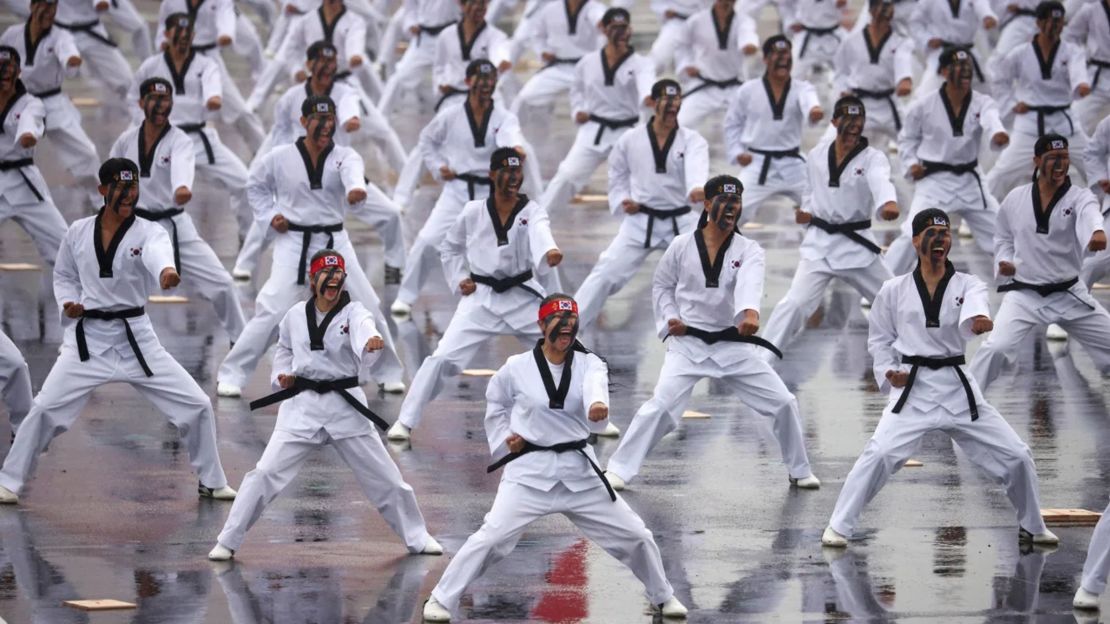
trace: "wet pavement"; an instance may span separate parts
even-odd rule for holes
[[[688,406],[710,418],[690,419],[658,445],[625,497],[653,530],[679,598],[691,609],[690,622],[1075,622],[1070,605],[1092,528],[1056,528],[1062,542],[1056,550],[1021,551],[1014,516],[1002,487],[987,480],[944,436],[928,436],[917,458],[924,466],[900,471],[865,512],[858,537],[844,553],[823,552],[818,541],[847,472],[876,425],[884,403],[875,386],[866,349],[866,322],[854,291],[837,287],[779,367],[801,404],[810,456],[824,487],[815,493],[791,490],[768,426],[723,387],[703,381]],[[420,607],[453,553],[478,526],[493,500],[498,477],[484,473],[488,458],[483,427],[485,377],[460,377],[433,403],[410,448],[392,447],[397,462],[418,496],[430,530],[446,546],[448,557],[411,557],[360,493],[351,474],[330,448],[319,452],[261,518],[232,564],[212,564],[205,560],[230,506],[196,498],[194,477],[175,431],[160,414],[126,385],[97,390],[76,426],[53,443],[18,507],[0,508],[0,617],[10,622],[402,623],[419,621]],[[1083,349],[1047,343],[1040,337],[1027,343],[1016,372],[997,381],[986,395],[1034,450],[1044,506],[1104,509],[1110,465],[1107,385]],[[618,624],[652,620],[635,577],[560,517],[533,524],[514,553],[473,585],[463,599],[462,614],[473,622],[572,622]],[[233,486],[254,465],[272,431],[276,409],[248,412],[246,400],[215,399],[215,370],[228,347],[209,305],[196,300],[147,306],[164,344],[214,396],[222,459]],[[585,343],[608,359],[613,373],[612,418],[623,429],[652,391],[665,351],[654,335],[649,299],[655,256],[609,304]],[[27,356],[37,391],[57,352],[57,331],[51,318],[36,310],[43,272],[0,270],[3,325]],[[567,256],[561,274],[568,289],[579,284],[618,227],[602,203],[573,204],[552,216],[556,239]],[[798,258],[799,231],[785,202],[744,232],[769,250],[763,318],[785,292]],[[446,289],[429,289],[411,320],[396,328],[407,362],[416,362],[433,348],[454,310]],[[229,268],[238,249],[225,197],[200,180],[190,211]],[[526,130],[549,177],[572,140],[564,102],[551,111],[533,110]],[[48,141],[37,156],[67,219],[88,214],[81,204],[86,194],[54,163]],[[374,233],[353,220],[349,225],[360,258],[388,306],[396,289],[383,287],[381,247]],[[103,154],[126,122],[121,104],[82,107],[86,124]],[[10,222],[0,226],[0,259],[42,265],[23,231]],[[87,614],[60,605],[74,598],[114,598],[138,603],[137,610]],[[494,368],[523,347],[513,338],[489,341],[472,366]],[[957,266],[986,276],[991,261],[963,238],[952,252]],[[436,196],[435,186],[424,186],[405,218],[414,234]],[[426,115],[406,111],[397,121],[409,147]],[[371,407],[392,422],[401,404],[397,396],[376,396]],[[267,393],[266,362],[243,392],[249,399]],[[258,281],[241,289],[248,313]],[[720,140],[714,140],[714,171],[722,171]],[[367,151],[371,177],[385,168]],[[597,451],[604,460],[616,442],[602,440]],[[604,190],[603,171],[591,181],[592,193]],[[74,95],[96,95],[76,81]]]

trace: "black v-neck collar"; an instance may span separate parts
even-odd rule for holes
[[[711,19],[715,32],[719,50],[726,50],[728,46],[728,38],[733,21],[735,17],[735,11],[731,12],[723,26],[719,22],[716,12],[711,7],[710,12]]]
[[[500,216],[497,211],[494,196],[492,192],[486,201],[487,211],[492,223],[499,247],[508,245],[508,233],[514,223],[517,216],[527,205],[529,201],[528,196],[519,193],[517,201],[504,224],[500,221]]]
[[[1043,55],[1041,49],[1037,42],[1036,36],[1031,43],[1038,63],[1042,80],[1050,80],[1052,77],[1052,68],[1061,44],[1059,39],[1053,47],[1046,59]]]
[[[322,189],[322,180],[327,159],[334,147],[334,142],[330,143],[318,156],[315,166],[313,165],[312,160],[305,146],[305,137],[299,137],[295,144],[298,151],[301,157],[307,173],[311,189],[315,190]]]
[[[107,207],[103,206],[98,213],[94,221],[93,238],[94,249],[99,268],[99,278],[113,278],[113,262],[122,240],[136,219],[134,213],[122,222],[110,241],[107,249],[103,248],[101,233],[102,216]]]
[[[486,135],[488,131],[494,105],[492,100],[480,122],[475,120],[473,110],[470,104],[469,97],[464,104],[464,109],[466,117],[473,139],[475,147],[485,147]]]
[[[950,124],[954,137],[962,137],[964,134],[964,124],[969,110],[971,106],[972,94],[972,90],[969,89],[963,100],[961,111],[957,114],[946,92],[946,88],[943,85],[940,89],[940,98],[942,102]]]
[[[569,0],[564,0],[564,9],[568,23],[568,33],[572,36],[576,35],[577,25],[578,19],[588,0],[584,0],[573,13],[571,12]]]
[[[855,148],[850,151],[838,166],[837,162],[835,146],[836,146],[835,140],[831,142],[828,149],[829,187],[839,187],[841,175],[853,159],[866,149],[868,145],[867,139],[861,136]]]
[[[615,82],[616,73],[622,64],[632,56],[633,51],[630,47],[628,52],[617,60],[614,66],[609,67],[607,58],[604,47],[600,50],[601,58],[601,64],[603,72],[605,86],[613,86]]]
[[[782,120],[784,116],[785,104],[790,91],[791,83],[791,79],[788,77],[785,83],[779,100],[775,99],[772,87],[768,78],[765,74],[762,79],[762,83],[769,101],[774,120]]]
[[[324,14],[324,9],[322,5],[317,11],[323,34],[323,40],[333,44],[334,32],[338,23],[346,13],[346,6],[342,7],[331,24],[328,23]]]
[[[562,366],[562,370],[558,386],[556,386],[549,364],[542,350],[543,338],[537,342],[533,350],[533,355],[547,394],[549,398],[549,408],[554,409],[563,409],[570,386],[574,352],[580,348],[576,340],[574,347],[568,351]]]
[[[488,23],[483,22],[474,33],[470,41],[467,42],[464,34],[463,21],[459,20],[457,28],[457,32],[462,61],[470,61],[472,48],[486,28]]]
[[[10,112],[15,105],[27,92],[25,87],[21,80],[17,78],[14,91],[4,108],[0,112],[0,134],[4,134],[4,125]]]
[[[863,30],[863,35],[869,58],[870,64],[875,65],[879,63],[882,50],[893,34],[893,27],[879,40],[877,44],[873,44],[870,34],[870,29],[866,27]]]
[[[37,51],[40,45],[49,35],[52,28],[48,28],[41,34],[38,40],[32,41],[31,32],[30,20],[25,24],[24,33],[24,41],[26,58],[24,63],[29,67],[33,66]]]
[[[312,91],[311,84],[311,77],[305,81],[305,91],[306,97],[309,97],[317,95],[330,96],[334,87],[335,83],[334,81],[331,83],[326,91],[318,93]]]
[[[140,177],[145,178],[149,178],[151,173],[151,169],[157,148],[161,141],[168,133],[171,127],[169,123],[165,125],[152,144],[147,148],[145,136],[145,121],[139,125],[138,138],[138,156],[140,172]]]
[[[1108,26],[1110,26],[1110,1],[1106,0],[1099,0],[1099,4],[1100,4],[1102,8],[1107,20]]]
[[[961,0],[947,0],[947,4],[950,11],[953,19],[958,19],[960,16]]]
[[[938,283],[931,298],[927,286],[923,278],[919,264],[912,274],[924,311],[926,328],[940,328],[940,314],[946,289],[955,273],[955,269],[952,263],[946,260],[945,267],[945,274]]]
[[[649,142],[652,152],[655,164],[655,173],[667,173],[666,167],[668,154],[675,140],[678,130],[678,125],[676,125],[667,138],[661,149],[658,145],[653,127],[654,115],[646,124]]]
[[[1064,184],[1056,191],[1046,208],[1042,210],[1041,200],[1038,186],[1036,178],[1031,186],[1032,194],[1032,201],[1037,234],[1049,234],[1050,217],[1054,209],[1058,203],[1071,188],[1070,176],[1065,179]]]
[[[709,256],[708,248],[705,242],[703,231],[699,229],[694,232],[694,237],[705,281],[705,288],[718,288],[725,257],[734,237],[735,232],[730,232],[718,250],[716,258],[711,260]]]
[[[204,4],[205,0],[198,0],[195,5],[189,0],[185,0],[186,11],[190,16],[195,24],[195,19],[202,5]]]
[[[168,50],[163,53],[164,59],[171,77],[174,87],[176,97],[186,93],[185,84],[185,79],[188,71],[194,59],[196,54],[195,50],[191,49],[188,55],[185,59],[179,71],[175,66],[173,60]]]
[[[315,304],[316,296],[311,297],[306,303],[306,318],[310,344],[310,350],[315,351],[325,350],[324,338],[329,325],[343,308],[350,303],[350,294],[344,290],[340,295],[336,305],[325,316],[317,326],[317,309]]]

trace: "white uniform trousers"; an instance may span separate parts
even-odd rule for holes
[[[266,61],[260,36],[252,21],[243,13],[236,9],[236,25],[235,36],[232,47],[236,54],[244,58],[248,61],[252,74],[261,71]],[[273,10],[273,3],[256,2],[255,5],[269,6]]]
[[[176,228],[182,285],[197,296],[212,303],[216,316],[232,344],[237,340],[245,325],[246,321],[232,277],[209,244],[200,236],[190,215],[183,213],[168,219],[155,221],[166,229],[172,239]]]
[[[71,174],[75,178],[84,183],[98,181],[98,170],[101,160],[93,143],[83,128],[81,115],[72,102],[63,92],[53,96],[42,98],[46,114],[45,119],[46,136],[57,147],[56,156]]]
[[[627,285],[651,253],[656,250],[665,250],[670,241],[658,240],[658,232],[663,228],[672,228],[670,219],[659,219],[655,225],[656,238],[651,248],[644,248],[644,239],[626,233],[623,227],[619,230],[610,244],[600,255],[597,262],[580,286],[574,297],[579,307],[579,330],[589,329],[601,313],[607,299]]]
[[[975,199],[979,206],[973,208],[965,207],[965,201],[953,202],[951,198],[943,200],[922,190],[921,186],[928,183],[920,180],[909,210],[901,226],[899,235],[888,248],[883,257],[887,266],[894,275],[901,275],[913,270],[917,262],[917,252],[912,243],[912,225],[913,217],[924,209],[937,208],[945,210],[951,215],[959,215],[971,230],[975,241],[981,251],[993,257],[995,225],[999,208],[997,200],[983,187],[986,204],[986,209],[981,206],[979,185],[971,175],[964,175],[967,181],[966,187],[955,196],[963,200]]]
[[[576,65],[572,63],[558,63],[541,68],[529,78],[513,100],[510,108],[511,112],[519,118],[523,107],[530,106],[543,106],[553,103],[559,95],[569,91],[575,80],[574,70]],[[534,153],[529,154],[534,157]]]
[[[842,27],[830,34],[811,33],[804,30],[800,32],[786,35],[791,37],[794,55],[792,76],[810,81],[816,88],[825,110],[831,110],[830,104],[840,95],[831,93],[831,80],[833,72],[833,59],[841,42],[848,34]],[[823,75],[816,72],[819,67],[823,70]],[[808,35],[808,45],[805,43]]]
[[[998,156],[997,160],[985,177],[984,181],[987,191],[1000,201],[1015,187],[1028,181],[1034,169],[1034,147],[1038,137],[1018,131],[1010,132],[1010,141]],[[1085,151],[1088,139],[1079,124],[1075,122],[1073,134],[1067,136],[1069,153],[1079,155]],[[1073,182],[1085,187],[1086,173],[1082,158],[1075,157],[1070,160]],[[1037,115],[1031,111],[1025,115]]]
[[[466,588],[489,568],[514,550],[525,528],[534,521],[549,514],[560,513],[579,528],[590,539],[627,566],[645,586],[647,599],[654,605],[662,604],[671,598],[674,592],[665,575],[660,553],[652,534],[643,521],[618,494],[617,502],[612,501],[603,485],[574,493],[559,481],[548,492],[513,482],[501,481],[492,507],[485,517],[482,527],[470,537],[450,562],[432,593],[436,600],[450,611],[455,611]]]
[[[1100,282],[1110,271],[1110,251],[1106,250],[1092,254],[1090,253],[1084,258],[1079,276],[1081,281],[1091,288],[1096,282]],[[1104,206],[1104,231],[1110,232],[1110,208]]]
[[[284,262],[274,262],[269,277],[257,296],[254,315],[247,323],[236,342],[219,367],[218,380],[239,387],[244,386],[266,351],[277,339],[279,325],[283,317],[296,302],[306,299],[310,294],[307,277],[304,285],[297,285],[298,258],[291,258]],[[336,236],[336,250],[347,260],[345,288],[374,315],[375,324],[386,345],[381,357],[371,367],[371,371],[378,383],[390,383],[402,381],[403,372],[385,316],[381,312],[381,301],[367,278],[345,233]]]
[[[127,60],[115,45],[109,45],[99,38],[82,31],[70,31],[83,60],[83,67],[87,67],[92,77],[105,84],[120,97],[125,96],[131,84],[133,77],[133,73]],[[105,38],[111,38],[102,23],[94,27],[94,31]]]
[[[539,203],[550,213],[569,204],[573,197],[582,190],[599,166],[606,162],[613,145],[626,129],[604,129],[601,140],[594,144],[600,125],[594,121],[589,121],[579,127],[574,143],[560,164],[555,175],[548,183]]]
[[[100,386],[115,382],[129,383],[170,420],[182,437],[192,465],[203,485],[215,489],[226,486],[227,482],[217,450],[216,423],[211,401],[189,373],[155,340],[139,340],[139,347],[154,376],[148,378],[126,342],[101,354],[94,355],[87,361],[80,361],[76,344],[67,336],[59,356],[34,400],[30,412],[19,426],[17,435],[0,470],[0,485],[18,494],[30,478],[40,455],[47,450],[52,440],[72,426],[93,390]]]
[[[266,506],[278,496],[294,479],[311,452],[328,443],[352,471],[362,491],[396,533],[402,538],[409,552],[417,553],[423,550],[429,538],[413,489],[407,484],[378,436],[369,434],[333,439],[323,428],[310,438],[301,437],[287,431],[275,430],[255,468],[246,474],[217,542],[234,551],[239,550],[247,532],[260,518]]]
[[[413,148],[408,154],[399,172],[397,183],[394,189],[392,198],[394,202],[403,207],[410,204],[414,194],[420,183],[425,167],[423,159],[417,148]]]
[[[650,49],[649,55],[655,66],[657,74],[663,75],[671,62],[677,68],[682,66],[681,60],[689,53],[678,48],[684,38],[686,27],[686,20],[682,18],[660,18],[662,22],[657,35]]]
[[[1041,515],[1037,479],[1033,458],[1029,448],[993,406],[982,402],[977,405],[979,418],[972,422],[963,393],[951,401],[964,401],[964,409],[956,416],[940,406],[925,411],[915,408],[911,399],[898,414],[892,413],[893,403],[887,406],[874,433],[846,478],[829,523],[833,530],[842,535],[851,536],[856,528],[859,515],[894,473],[919,450],[922,438],[931,431],[941,431],[950,437],[973,463],[1006,487],[1006,494],[1015,508],[1020,527],[1034,534],[1043,533],[1046,529]]]
[[[735,92],[739,88],[740,84],[730,87],[721,87],[710,85],[699,88],[702,82],[699,78],[693,78],[690,84],[684,87],[684,91],[692,91],[697,87],[697,91],[684,95],[678,115],[678,125],[694,129],[698,128],[704,119],[712,115],[715,122],[719,124],[724,115]]]
[[[776,305],[763,331],[763,337],[784,352],[802,329],[807,319],[816,311],[823,299],[826,289],[833,278],[839,278],[851,286],[869,301],[873,301],[883,283],[894,276],[877,254],[874,261],[866,267],[847,269],[832,269],[825,260],[800,260],[787,294]],[[763,357],[768,361],[775,356],[768,351]]]
[[[426,406],[440,393],[447,378],[455,376],[471,361],[478,350],[491,339],[503,335],[515,335],[523,341],[534,342],[543,336],[536,324],[520,329],[515,328],[504,319],[480,308],[476,309],[463,298],[433,353],[423,361],[415,376],[400,409],[398,420],[411,430],[419,426]]]
[[[207,56],[217,62],[220,68],[223,93],[222,98],[222,105],[219,111],[220,119],[225,123],[234,127],[249,149],[253,153],[258,151],[266,137],[266,130],[257,115],[250,111],[243,96],[234,80],[229,73],[218,48],[207,52]]]
[[[400,89],[411,90],[417,89],[429,76],[430,71],[434,64],[436,45],[439,35],[431,35],[425,31],[409,39],[409,45],[384,85],[378,104],[379,110],[388,117],[391,113],[394,102]]]
[[[32,407],[32,391],[30,379],[29,368],[23,356],[17,347],[6,334],[0,331],[0,395],[8,411],[9,419],[14,433]]]
[[[0,196],[0,223],[11,219],[17,222],[29,235],[43,260],[52,268],[62,241],[68,227],[66,222],[52,200],[47,185],[36,167],[30,166],[21,169],[43,198],[40,202],[32,193],[23,193],[21,189],[9,192]],[[0,172],[0,187],[6,186],[13,178],[19,180],[18,184],[23,185],[19,170]],[[13,196],[17,199],[17,203],[12,202]],[[31,201],[18,201],[25,198]]]
[[[991,58],[1003,58],[1013,49],[1019,45],[1026,44],[1037,34],[1037,27],[1035,18],[1028,16],[1012,16],[1008,14],[1003,14],[998,16],[1002,26],[998,38],[991,54]]]
[[[446,182],[429,215],[409,251],[404,272],[396,300],[411,305],[415,303],[425,282],[432,274],[442,276],[441,263],[438,249],[466,202],[471,200],[467,182],[457,179],[453,179]],[[488,197],[490,187],[482,184],[474,184],[474,200]]]
[[[389,122],[355,78],[351,77],[345,81],[347,85],[355,89],[359,96],[361,105],[361,126],[358,134],[365,134],[378,144],[390,167],[399,173],[406,164],[407,154],[392,124]]]
[[[1054,323],[1066,330],[1070,339],[1084,346],[1099,370],[1105,373],[1110,372],[1110,313],[1098,302],[1089,297],[1094,309],[1068,292],[1055,293],[1044,298],[1032,291],[1013,291],[1005,293],[994,320],[994,329],[980,346],[969,367],[984,392],[1008,365],[1012,365],[1019,346],[1033,329]]]
[[[246,197],[246,189],[249,173],[247,167],[239,157],[223,143],[215,129],[211,127],[205,127],[197,131],[186,132],[194,143],[197,171],[213,178],[228,194],[231,210],[235,215],[240,237],[244,237],[253,220],[253,214]],[[208,154],[209,147],[212,153],[211,159]],[[203,139],[201,133],[207,138],[207,142]]]
[[[812,472],[805,448],[803,427],[797,401],[768,363],[755,356],[755,352],[765,349],[752,345],[740,345],[752,351],[751,357],[724,366],[709,358],[696,363],[685,355],[672,349],[667,351],[652,398],[639,409],[607,466],[607,470],[630,482],[638,474],[647,455],[663,437],[678,427],[694,386],[704,378],[723,380],[734,388],[735,395],[752,410],[770,420],[790,477],[800,479],[810,476]]]
[[[109,5],[107,16],[121,28],[130,34],[132,39],[132,53],[139,59],[145,59],[153,55],[153,48],[151,34],[146,22],[131,0],[113,0]]]
[[[808,177],[805,160],[800,157],[774,158],[769,166],[767,177],[761,185],[759,180],[765,156],[753,153],[753,161],[741,169],[739,177],[743,186],[743,199],[740,223],[744,224],[754,221],[762,204],[776,196],[787,196],[797,205],[801,205],[805,189],[808,184]]]
[[[1082,572],[1081,587],[1085,590],[1096,595],[1101,595],[1105,591],[1108,574],[1110,574],[1110,505],[1108,505],[1101,517],[1092,534]]]
[[[1099,122],[1110,113],[1110,67],[1101,71],[1097,85],[1092,85],[1092,91],[1088,96],[1077,99],[1073,105],[1073,110],[1075,121],[1089,137],[1093,134]],[[1094,81],[1094,74],[1099,68],[1095,66],[1089,66],[1088,70],[1092,76],[1091,80]]]

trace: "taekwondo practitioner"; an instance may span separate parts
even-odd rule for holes
[[[817,70],[832,70],[831,61],[846,33],[840,23],[846,14],[847,0],[779,0],[778,4],[785,30],[793,36],[792,47],[795,53],[794,66],[796,77],[807,79],[814,77]],[[823,82],[827,83],[830,77],[823,77]]]
[[[710,7],[699,11],[685,21],[682,62],[675,69],[684,85],[683,105],[679,115],[679,125],[695,128],[706,116],[723,113],[743,80],[748,77],[748,59],[759,51],[759,42],[754,19],[745,11],[736,12],[735,8],[736,0],[715,0]]]
[[[1038,139],[1034,148],[1034,182],[1016,187],[1002,201],[996,223],[995,244],[996,279],[1011,278],[997,289],[1006,293],[997,314],[997,330],[980,346],[971,363],[971,371],[984,389],[997,378],[1005,366],[1013,362],[1015,351],[1034,327],[1056,323],[1087,349],[1098,368],[1105,373],[1110,371],[1110,315],[1079,279],[1085,252],[1100,252],[1106,250],[1107,238],[1097,199],[1089,190],[1072,184],[1068,175],[1069,143],[1065,136],[1049,134]]]
[[[422,611],[425,621],[448,622],[467,586],[514,549],[527,525],[542,517],[559,512],[585,532],[586,536],[627,566],[646,587],[646,595],[656,613],[666,618],[686,618],[687,611],[666,579],[658,547],[642,519],[609,486],[586,439],[606,426],[609,409],[609,380],[607,363],[577,342],[577,305],[567,295],[550,295],[539,304],[539,327],[543,337],[531,351],[511,356],[491,380],[486,392],[487,408],[484,426],[494,463],[486,471],[491,472],[505,466],[495,500],[481,528],[469,538],[448,565]]]
[[[988,66],[988,73],[993,73],[993,63],[1004,57],[1017,46],[1026,44],[1038,31],[1038,26],[1036,22],[1037,8],[1041,0],[991,0],[993,8],[1000,18],[1000,23],[998,39],[995,43]]]
[[[740,177],[744,190],[744,209],[739,218],[741,223],[751,222],[764,202],[777,195],[785,195],[799,205],[807,192],[808,179],[805,162],[800,150],[803,125],[807,118],[810,124],[818,123],[824,116],[815,88],[806,80],[791,77],[793,63],[791,42],[784,35],[777,34],[768,38],[762,45],[763,59],[766,70],[762,79],[749,81],[737,89],[729,104],[724,121],[724,141],[728,160],[742,166]]]
[[[386,346],[374,320],[379,316],[352,299],[344,287],[346,264],[343,255],[332,249],[323,249],[312,255],[308,280],[313,295],[305,302],[294,303],[281,320],[270,380],[275,393],[251,403],[251,410],[280,402],[275,430],[255,468],[245,475],[238,496],[208,558],[212,560],[230,560],[266,507],[291,483],[311,451],[329,443],[354,474],[365,495],[404,542],[410,553],[440,555],[444,550],[428,533],[414,493],[405,481],[373,427],[386,428],[386,423],[369,409],[358,380]]]
[[[854,33],[844,39],[837,50],[833,60],[835,70],[834,91],[842,95],[853,94],[865,102],[868,117],[865,135],[876,148],[884,152],[902,128],[901,115],[895,97],[904,98],[912,91],[913,53],[911,42],[893,30],[892,23],[895,10],[893,0],[868,0],[868,7],[871,18],[870,23],[858,33]],[[835,130],[830,127],[829,134],[835,134]]]
[[[836,277],[846,282],[871,302],[884,281],[893,276],[882,260],[881,251],[870,230],[872,213],[885,220],[895,220],[899,214],[894,187],[890,179],[890,166],[885,153],[869,145],[863,135],[867,110],[857,97],[847,96],[839,99],[834,107],[833,124],[836,129],[836,138],[819,143],[807,156],[809,191],[796,215],[796,222],[809,226],[800,247],[800,260],[788,291],[775,307],[766,326],[763,337],[783,351],[802,329],[805,322],[816,310],[830,281]]]
[[[77,76],[82,59],[71,34],[66,30],[53,27],[57,7],[56,0],[32,0],[31,15],[25,23],[11,26],[0,38],[0,45],[10,46],[18,51],[23,63],[20,77],[28,91],[42,101],[45,111],[46,137],[57,146],[57,157],[81,186],[95,187],[97,179],[97,164],[100,160],[95,147],[81,125],[81,115],[71,101],[62,91],[63,79]],[[101,202],[96,200],[92,206],[98,206]]]
[[[493,152],[500,147],[514,147],[524,159],[524,140],[517,117],[502,106],[496,106],[493,97],[499,72],[488,59],[476,59],[469,64],[466,70],[468,93],[464,102],[450,105],[442,109],[421,132],[417,147],[427,168],[444,181],[443,189],[409,251],[406,267],[397,296],[391,308],[392,314],[403,319],[409,315],[424,283],[440,263],[436,251],[466,202],[488,197],[492,183],[488,174],[488,166]]]
[[[1062,37],[1086,53],[1091,91],[1089,95],[1079,100],[1075,105],[1076,118],[1086,134],[1091,135],[1099,121],[1105,117],[1110,110],[1110,8],[1104,0],[1086,1],[1075,13],[1064,29]]]
[[[108,86],[115,95],[124,96],[132,80],[131,67],[100,20],[100,13],[109,8],[109,0],[59,0],[56,12],[54,26],[70,32],[83,60],[87,65],[93,77]]]
[[[0,399],[7,408],[13,441],[16,430],[32,407],[32,390],[28,365],[19,349],[4,332],[0,329]]]
[[[983,30],[990,31],[997,27],[999,20],[991,8],[989,0],[917,0],[911,14],[909,31],[924,56],[924,69],[918,89],[918,93],[928,93],[939,88],[942,82],[938,66],[938,61],[942,52],[949,47],[962,48],[970,54],[975,74],[975,86],[981,90],[987,90],[987,80],[983,72],[983,65],[974,50],[976,36],[981,26]]]
[[[387,392],[403,392],[402,371],[377,295],[359,264],[343,223],[348,207],[367,200],[363,159],[355,150],[334,144],[332,137],[336,128],[336,104],[327,96],[312,96],[303,101],[301,122],[308,133],[293,144],[275,148],[256,161],[251,171],[248,193],[257,222],[276,231],[270,276],[258,294],[254,314],[219,368],[216,394],[226,397],[239,397],[243,386],[274,339],[282,316],[297,299],[296,286],[306,283],[309,257],[322,248],[335,249],[350,261],[346,268],[347,284],[354,297],[375,315],[376,325],[385,342],[384,352],[372,366],[373,375]]]
[[[991,146],[997,150],[1009,141],[994,100],[989,96],[972,90],[975,63],[970,52],[962,48],[947,48],[940,56],[938,66],[945,79],[939,91],[922,93],[911,105],[898,140],[900,161],[905,177],[916,181],[913,199],[899,236],[885,253],[886,264],[893,274],[900,275],[913,269],[915,254],[912,244],[912,217],[925,208],[947,207],[949,213],[958,213],[969,226],[980,249],[993,256],[995,223],[998,207],[998,201],[984,189],[978,159],[984,133],[989,136]]]
[[[384,85],[377,107],[388,117],[392,112],[393,104],[399,89],[414,90],[425,79],[427,72],[433,67],[438,37],[458,20],[461,14],[457,0],[404,0],[398,11],[402,12],[403,30],[409,41],[407,48]]]
[[[181,283],[174,266],[173,249],[164,228],[133,215],[139,195],[139,167],[125,159],[108,159],[99,169],[100,191],[105,203],[97,215],[76,220],[65,234],[54,269],[54,291],[61,306],[66,333],[60,353],[25,419],[21,424],[0,472],[0,503],[14,504],[41,456],[53,439],[71,427],[94,389],[110,382],[128,382],[165,414],[182,435],[192,465],[200,477],[199,496],[229,501],[237,493],[228,486],[217,451],[216,424],[211,401],[190,375],[161,345],[143,308],[150,291],[156,284],[166,291]]]
[[[129,92],[129,102],[140,102],[139,85],[149,78],[158,77],[169,81],[174,87],[174,105],[170,118],[172,124],[185,132],[193,141],[197,167],[203,173],[210,176],[228,193],[231,210],[236,216],[240,236],[244,237],[252,219],[246,196],[248,169],[240,158],[221,141],[216,128],[207,124],[207,115],[223,107],[224,95],[218,62],[193,50],[193,20],[187,13],[175,13],[166,18],[165,25],[166,48],[164,52],[147,58],[135,73],[135,81]],[[142,119],[142,109],[136,108],[137,120]]]
[[[539,204],[549,212],[566,205],[585,185],[599,165],[606,161],[614,145],[623,134],[639,123],[641,113],[650,102],[652,86],[656,79],[654,66],[650,59],[634,51],[629,43],[632,31],[630,14],[625,8],[609,8],[601,20],[607,43],[600,51],[587,54],[574,66],[575,80],[569,93],[573,119],[579,127],[573,144],[546,188]]]
[[[1038,34],[1028,42],[1013,49],[996,63],[992,70],[992,90],[996,95],[1013,93],[1015,117],[1010,141],[986,177],[987,190],[1000,200],[1027,175],[1029,158],[1038,139],[1049,133],[1063,135],[1080,154],[1086,146],[1086,136],[1081,125],[1074,123],[1069,111],[1074,95],[1083,98],[1091,92],[1083,49],[1059,38],[1065,21],[1062,3],[1047,0],[1037,6]],[[1082,161],[1076,161],[1071,163],[1084,176]]]
[[[580,303],[579,325],[588,329],[600,314],[606,300],[626,285],[653,250],[666,248],[677,235],[694,230],[697,220],[690,207],[705,199],[701,185],[708,177],[708,143],[697,131],[679,125],[677,119],[682,103],[681,85],[671,79],[661,79],[652,86],[650,104],[655,114],[648,122],[637,126],[619,137],[610,154],[608,169],[609,187],[608,198],[610,211],[616,216],[623,216],[618,232],[581,285],[575,297]]]
[[[745,405],[772,422],[791,484],[804,489],[818,489],[821,483],[812,473],[804,444],[803,429],[797,401],[768,363],[754,355],[759,348],[777,353],[777,347],[756,336],[764,278],[764,251],[759,244],[740,235],[736,225],[742,209],[742,184],[735,177],[724,175],[706,181],[704,207],[697,230],[677,236],[662,257],[653,277],[653,303],[657,334],[668,346],[653,397],[638,410],[624,438],[608,463],[606,476],[614,489],[620,490],[639,473],[644,460],[653,447],[678,425],[695,384],[706,377],[728,382]]]
[[[15,48],[0,45],[0,135],[7,137],[0,141],[0,223],[12,218],[28,233],[43,260],[52,267],[68,225],[53,202],[47,185],[33,159],[34,149],[44,132],[44,105],[39,99],[28,93],[20,78],[21,70],[21,57]]]
[[[538,10],[531,39],[532,46],[539,54],[543,67],[530,77],[513,100],[511,109],[519,118],[524,107],[548,105],[553,102],[558,95],[569,90],[575,81],[575,65],[581,58],[598,50],[605,43],[600,30],[606,6],[597,0],[553,0],[546,3]]]
[[[951,243],[950,219],[944,211],[929,207],[913,217],[913,243],[919,257],[916,270],[885,282],[872,304],[868,344],[876,383],[890,397],[876,430],[846,478],[829,523],[820,540],[824,546],[845,548],[857,525],[859,514],[890,478],[919,449],[922,438],[933,430],[946,433],[973,463],[1006,486],[1006,493],[1017,512],[1020,542],[1050,545],[1058,543],[1058,537],[1047,529],[1042,518],[1035,467],[1031,451],[994,407],[985,402],[975,374],[964,371],[966,341],[993,329],[986,286],[976,276],[956,271],[948,259]]]
[[[1089,142],[1084,156],[1089,178],[1089,186],[1099,199],[1104,220],[1104,230],[1110,230],[1110,204],[1106,198],[1110,191],[1110,116],[1099,122]],[[1090,288],[1110,272],[1110,252],[1105,251],[1085,256],[1079,278]]]
[[[658,33],[652,44],[649,55],[655,65],[655,72],[663,73],[673,61],[676,68],[684,59],[685,52],[681,47],[685,39],[686,20],[692,15],[710,5],[712,0],[653,0],[650,4],[650,8],[657,15],[660,25]],[[627,10],[631,8],[633,2],[617,2],[613,5]]]
[[[1075,609],[1087,611],[1097,611],[1100,607],[1100,596],[1104,593],[1107,583],[1107,577],[1110,572],[1110,505],[1099,520],[1092,534],[1082,572],[1081,582],[1073,598],[1072,604]]]
[[[195,166],[195,153],[192,141],[183,131],[171,125],[169,120],[173,106],[173,86],[169,81],[156,77],[145,80],[140,86],[140,106],[144,112],[144,121],[124,131],[110,150],[111,158],[124,158],[139,165],[139,197],[132,211],[138,217],[161,224],[170,235],[175,271],[187,277],[187,284],[194,293],[212,303],[217,317],[232,344],[236,341],[246,322],[232,278],[209,244],[199,235],[191,217],[185,210],[185,205],[191,200]]]

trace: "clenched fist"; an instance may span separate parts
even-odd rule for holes
[[[604,420],[608,417],[608,406],[600,402],[594,402],[590,407],[588,413],[588,419],[592,422],[598,422]]]

